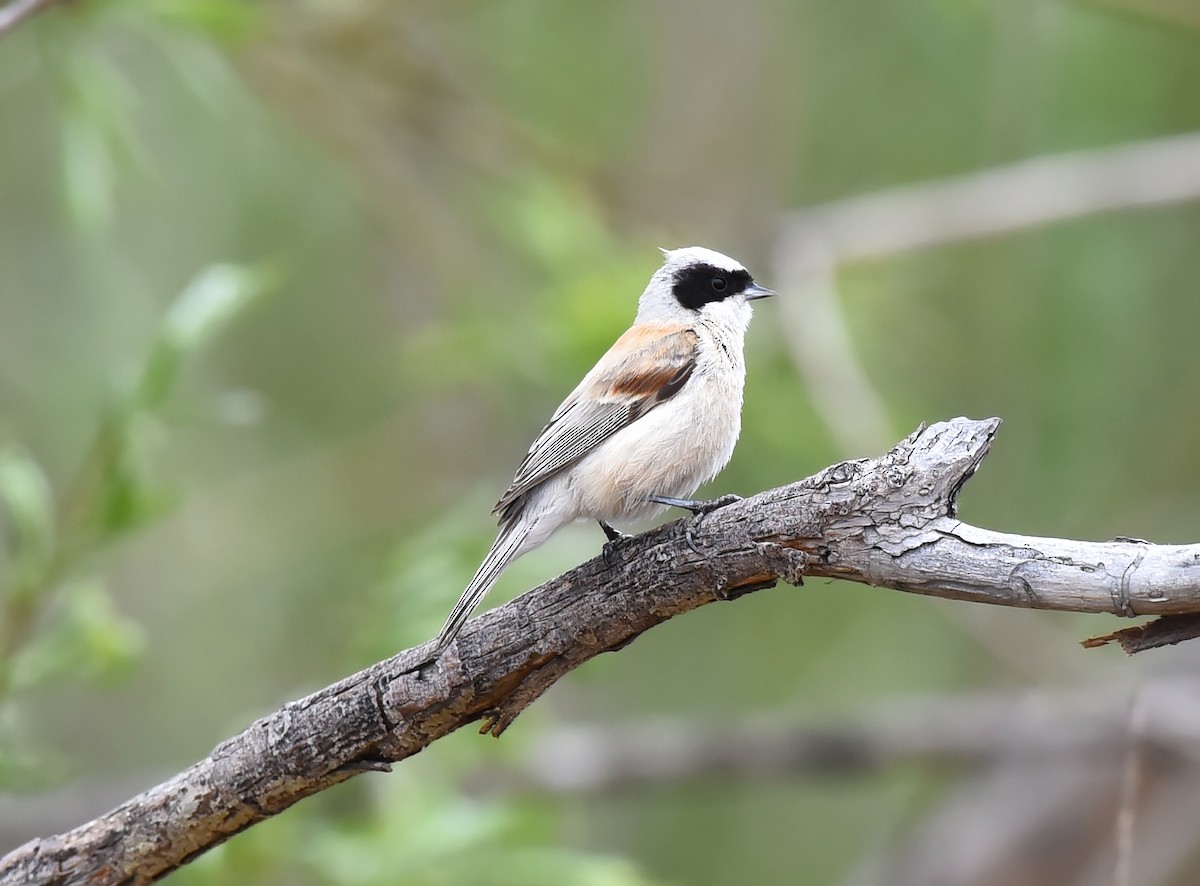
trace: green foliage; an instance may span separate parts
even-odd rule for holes
[[[130,23],[136,23],[147,15],[157,20],[180,28],[189,33],[207,35],[218,40],[230,42],[246,40],[262,26],[263,12],[259,5],[245,0],[128,0]]]
[[[127,677],[139,660],[145,644],[145,637],[139,625],[117,613],[111,596],[98,581],[79,580],[65,584],[53,594],[56,611],[16,654],[12,663],[10,684],[12,692],[31,691],[68,681],[100,685],[113,685]]]
[[[229,265],[213,265],[202,271],[185,289],[168,311],[153,350],[129,405],[135,410],[152,413],[160,409],[176,384],[185,361],[206,343],[219,335],[226,324],[241,313],[256,299],[279,284],[277,273],[264,266],[255,268]]]
[[[446,787],[452,773],[445,771],[440,779],[407,777],[397,772],[387,779],[343,785],[251,830],[245,837],[222,846],[181,871],[177,880],[186,886],[207,886],[232,882],[252,882],[264,885],[301,882],[334,886],[387,886],[400,882],[417,886],[448,886],[459,883],[484,882],[498,886],[537,886],[568,883],[584,886],[647,886],[651,882],[626,860],[553,848],[554,823],[534,807],[502,801],[464,798]]]
[[[58,70],[63,94],[62,134],[63,194],[75,223],[86,229],[93,229],[110,221],[113,212],[119,164],[131,160],[130,154],[137,150],[132,118],[133,88],[119,69],[105,58],[85,51],[64,56]]]
[[[138,382],[108,408],[76,474],[56,502],[48,476],[36,460],[12,443],[0,451],[0,518],[7,529],[3,557],[8,567],[0,576],[0,742],[9,747],[13,759],[27,759],[21,766],[10,766],[0,787],[14,786],[39,758],[31,748],[20,751],[17,737],[3,728],[14,721],[10,707],[20,704],[21,694],[39,693],[56,684],[113,685],[132,673],[146,644],[140,625],[120,614],[94,557],[126,534],[164,516],[171,498],[152,481],[146,442],[180,376],[183,366],[256,298],[273,285],[274,275],[262,269],[217,264],[202,271],[169,308]]]
[[[0,499],[8,516],[8,538],[5,553],[7,561],[9,585],[7,596],[14,601],[25,601],[34,596],[40,579],[49,568],[55,543],[54,506],[49,481],[37,463],[25,453],[11,446],[0,451]]]

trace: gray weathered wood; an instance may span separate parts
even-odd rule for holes
[[[617,650],[651,627],[679,613],[784,582],[799,584],[803,576],[829,576],[925,594],[1013,606],[1132,615],[1200,612],[1200,545],[1160,546],[1137,542],[1087,543],[995,533],[956,520],[956,494],[987,454],[1000,422],[959,419],[920,429],[883,456],[837,464],[810,478],[747,499],[704,517],[669,523],[623,544],[608,560],[600,556],[469,623],[454,646],[436,663],[422,665],[424,648],[409,649],[262,718],[185,771],[68,833],[28,842],[0,860],[0,884],[142,884],[152,882],[213,846],[307,796],[366,771],[382,771],[463,725],[483,719],[482,731],[497,735],[563,674],[601,652]]]

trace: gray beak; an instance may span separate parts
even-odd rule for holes
[[[776,295],[775,291],[759,285],[756,283],[752,282],[743,290],[743,294],[746,300],[753,300]]]

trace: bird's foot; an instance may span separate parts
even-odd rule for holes
[[[611,568],[619,551],[633,536],[619,531],[603,520],[597,520],[608,539],[602,549],[602,555],[607,565]]]
[[[618,530],[603,520],[596,521],[607,537],[610,544],[621,540],[630,538],[631,536]]]
[[[684,509],[690,511],[695,517],[685,528],[685,540],[689,548],[699,556],[704,556],[703,552],[697,544],[693,533],[700,525],[704,517],[714,511],[742,500],[740,496],[733,494],[727,494],[711,500],[700,500],[684,499],[665,496],[652,495],[649,500],[655,503]]]

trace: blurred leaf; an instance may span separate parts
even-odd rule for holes
[[[55,524],[53,496],[49,482],[38,464],[26,454],[14,448],[0,449],[0,505],[7,512],[12,528],[8,541],[11,551],[12,582],[9,591],[20,596],[37,588],[39,577],[44,573],[52,557],[55,543]]]
[[[134,400],[135,408],[152,411],[160,407],[174,386],[184,359],[201,347],[250,304],[278,283],[279,273],[267,265],[252,267],[224,264],[206,267],[187,286],[170,308],[164,320],[159,337],[140,381]]]
[[[154,485],[147,475],[146,439],[159,425],[158,420],[144,414],[134,413],[121,415],[113,419],[114,453],[103,478],[103,499],[97,505],[96,525],[104,537],[111,537],[146,524],[168,512],[177,499],[171,491]]]
[[[111,213],[114,171],[112,159],[106,141],[94,121],[76,111],[63,113],[63,169],[65,196],[70,213],[81,226],[93,227],[107,221]]]
[[[35,635],[31,642],[19,651],[12,666],[12,683],[14,688],[25,689],[54,682],[115,681],[125,676],[141,657],[146,640],[140,626],[117,612],[109,595],[100,583],[88,581],[74,584],[62,589],[59,610],[52,625]]]
[[[222,331],[228,323],[277,282],[278,274],[268,266],[249,267],[216,263],[204,269],[189,284],[169,308],[136,387],[126,400],[114,407],[102,425],[72,495],[72,527],[87,525],[100,534],[99,540],[133,529],[164,513],[175,500],[171,494],[152,485],[146,476],[144,448],[148,437],[161,426],[154,416],[174,389],[185,361]]]
[[[138,137],[132,113],[137,93],[117,65],[100,54],[91,54],[85,45],[72,46],[68,43],[65,49],[66,59],[60,70],[65,98],[62,108],[62,154],[64,195],[72,217],[83,227],[90,229],[108,222],[112,214],[120,159],[138,155]]]
[[[161,21],[216,39],[226,41],[237,41],[249,37],[262,22],[262,11],[257,5],[239,0],[144,0],[138,3],[138,13],[148,12]]]

